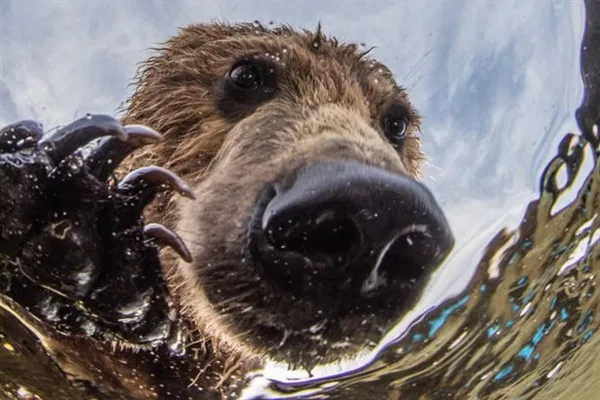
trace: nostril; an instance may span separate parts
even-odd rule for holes
[[[438,262],[441,254],[440,243],[428,232],[426,227],[412,226],[405,230],[402,234],[398,235],[383,256],[380,262],[379,271],[390,279],[409,285],[415,284],[419,280],[424,277],[429,268]]]
[[[335,265],[339,266],[348,264],[355,254],[360,242],[360,233],[355,223],[346,216],[340,215],[333,208],[311,214],[299,213],[295,215],[281,215],[271,221],[268,225],[266,231],[269,242],[276,248],[284,252],[292,252],[300,254],[310,261],[313,268],[320,269]]]
[[[386,295],[395,294],[404,297],[416,292],[431,270],[443,260],[453,246],[453,237],[443,214],[432,195],[423,185],[408,178],[372,167],[350,162],[317,163],[299,171],[290,185],[269,184],[259,197],[250,224],[248,245],[256,266],[280,288],[302,295],[344,297],[352,301],[369,298],[375,301],[383,301]]]
[[[412,291],[420,285],[430,269],[442,260],[447,250],[446,245],[429,229],[434,227],[418,224],[412,224],[400,230],[381,250],[373,268],[361,286],[361,294],[365,297],[373,297],[386,287],[391,285],[400,289]]]

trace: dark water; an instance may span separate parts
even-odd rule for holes
[[[402,321],[384,340],[375,354],[366,354],[364,365],[353,366],[353,370],[312,379],[277,381],[274,370],[257,371],[243,398],[298,398],[301,393],[306,398],[364,399],[366,392],[376,399],[600,399],[600,341],[599,330],[600,296],[596,287],[600,277],[600,138],[598,131],[600,120],[600,14],[597,2],[587,1],[586,27],[581,49],[581,69],[585,91],[580,108],[575,111],[580,132],[566,132],[551,161],[539,177],[539,198],[529,203],[517,229],[501,231],[487,244],[470,283],[462,292],[423,315],[415,315]],[[25,327],[9,309],[15,309],[8,299],[3,299],[0,310],[0,399],[31,399],[35,392],[53,393],[48,399],[70,399],[79,398],[76,390],[64,378],[60,359],[46,353],[34,326]],[[179,361],[174,359],[173,364],[176,369]],[[185,386],[189,377],[182,377]]]

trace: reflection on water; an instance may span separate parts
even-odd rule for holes
[[[446,301],[387,345],[367,367],[324,379],[278,382],[265,380],[258,374],[251,388],[245,392],[246,398],[270,398],[297,397],[301,393],[308,398],[321,398],[326,392],[328,398],[360,399],[369,394],[375,398],[406,399],[481,398],[598,399],[600,391],[600,335],[595,334],[599,329],[600,295],[596,287],[600,279],[600,153],[598,90],[600,63],[595,57],[599,46],[597,29],[600,14],[588,4],[587,26],[582,49],[583,76],[586,88],[584,103],[577,113],[582,135],[568,134],[562,139],[555,157],[546,167],[540,179],[540,196],[529,204],[517,229],[499,232],[487,246],[473,278],[463,293]]]
[[[578,113],[582,135],[567,134],[560,143],[556,156],[546,167],[540,179],[539,198],[529,204],[518,227],[511,231],[501,231],[490,241],[470,283],[462,293],[446,301],[386,343],[372,362],[351,372],[323,378],[282,382],[266,379],[259,370],[244,395],[248,398],[318,398],[363,399],[367,398],[396,399],[484,398],[597,399],[600,392],[600,339],[599,330],[600,296],[596,287],[600,277],[600,154],[598,85],[600,72],[598,61],[591,56],[598,53],[599,42],[590,26],[598,26],[599,13],[588,11],[582,61],[586,91],[584,103]],[[62,372],[46,354],[33,335],[11,315],[0,310],[0,394],[9,398],[32,399],[31,388],[43,388],[53,394],[53,399],[77,399],[76,390],[62,384]],[[181,382],[168,382],[173,388],[186,386],[190,377],[183,377]],[[7,371],[22,377],[18,385],[4,375]],[[11,364],[13,357],[29,361]],[[168,367],[178,368],[177,359]]]
[[[361,371],[331,379],[273,385],[263,391],[262,398],[281,398],[287,391],[289,396],[298,396],[294,391],[301,388],[305,394],[333,390],[331,398],[363,398],[367,389],[372,395],[390,393],[393,398],[409,399],[471,398],[559,398],[596,399],[600,390],[600,338],[595,333],[599,328],[600,294],[596,289],[600,273],[600,142],[596,124],[585,140],[584,136],[569,134],[563,138],[556,156],[548,165],[540,181],[540,197],[529,205],[519,227],[512,232],[502,231],[489,243],[472,282],[462,294],[446,302],[410,329],[378,355],[377,361]],[[557,211],[553,210],[564,196],[574,191],[574,200]],[[376,388],[357,390],[357,385],[372,385],[373,378],[377,378]],[[254,398],[255,392],[247,391],[248,398]]]

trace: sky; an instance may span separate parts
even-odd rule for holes
[[[483,0],[329,1],[208,1],[144,1],[90,0],[62,1],[0,0],[0,126],[22,119],[39,119],[47,129],[66,123],[89,112],[112,114],[131,92],[129,84],[138,63],[149,56],[151,47],[167,39],[180,27],[190,23],[214,20],[285,23],[300,28],[315,28],[319,20],[328,35],[376,47],[371,55],[388,65],[401,85],[407,88],[414,104],[423,116],[423,144],[429,160],[425,167],[423,181],[437,196],[446,212],[457,239],[455,251],[431,282],[431,299],[440,300],[464,288],[488,241],[499,229],[516,227],[528,202],[537,196],[539,174],[552,156],[561,137],[568,131],[578,132],[573,113],[581,101],[582,87],[579,71],[579,50],[584,18],[583,2],[569,1]]]

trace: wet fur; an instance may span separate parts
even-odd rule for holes
[[[152,163],[168,168],[187,180],[194,188],[198,199],[195,203],[168,195],[160,198],[147,214],[148,220],[161,222],[174,229],[186,242],[195,258],[193,264],[187,264],[168,252],[163,253],[163,261],[172,291],[196,339],[211,345],[218,364],[239,365],[237,360],[244,360],[241,371],[267,354],[274,359],[308,367],[352,353],[372,342],[398,318],[397,309],[377,310],[371,314],[344,315],[343,321],[333,325],[325,337],[308,334],[306,326],[319,320],[308,315],[319,313],[311,301],[280,294],[250,266],[251,260],[244,251],[247,225],[258,192],[264,184],[302,165],[319,160],[346,159],[358,161],[417,178],[423,157],[418,136],[420,118],[410,103],[405,90],[397,85],[387,67],[371,58],[355,44],[342,44],[318,31],[298,31],[286,26],[270,29],[254,24],[234,25],[215,23],[188,26],[155,50],[155,54],[141,65],[134,83],[135,89],[125,108],[124,122],[151,126],[165,136],[165,140],[134,155],[124,168],[129,170]],[[235,61],[244,56],[256,56],[277,67],[277,91],[270,101],[253,105],[231,105],[223,98],[222,79]],[[409,135],[397,149],[387,141],[379,125],[380,114],[392,103],[404,104],[410,115]],[[284,315],[297,312],[297,326]]]

